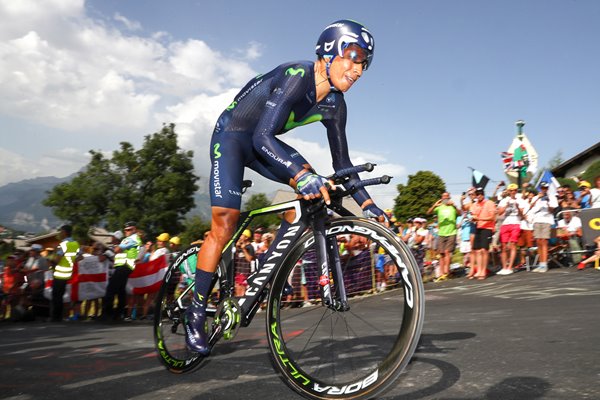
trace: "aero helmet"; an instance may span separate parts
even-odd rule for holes
[[[321,34],[316,45],[316,54],[323,58],[327,61],[328,67],[336,56],[343,56],[345,49],[351,44],[355,44],[365,50],[366,54],[366,58],[363,67],[366,71],[372,62],[374,51],[374,39],[372,35],[365,26],[355,21],[349,20],[339,20],[327,26]]]

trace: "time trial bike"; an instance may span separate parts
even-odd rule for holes
[[[307,399],[355,399],[372,398],[390,387],[410,361],[419,340],[424,316],[424,292],[419,268],[408,247],[384,225],[375,221],[354,216],[342,203],[342,199],[364,186],[389,183],[388,176],[349,182],[349,175],[374,169],[370,163],[339,171],[328,178],[336,185],[344,185],[330,192],[331,204],[327,205],[322,199],[309,201],[298,199],[243,213],[234,236],[224,249],[214,277],[207,307],[207,328],[211,350],[220,339],[229,340],[234,338],[240,327],[248,326],[262,306],[266,325],[266,335],[273,365],[287,385]],[[199,247],[192,246],[181,253],[169,266],[157,297],[154,321],[154,337],[159,359],[170,372],[180,373],[190,371],[202,365],[207,358],[189,350],[185,344],[184,314],[193,297],[194,275]],[[234,297],[235,275],[232,251],[239,237],[256,216],[295,210],[295,220],[277,235],[259,268],[247,278],[247,286],[243,296]],[[381,279],[383,273],[387,285],[384,291],[376,290],[375,281]]]

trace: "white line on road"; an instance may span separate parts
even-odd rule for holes
[[[70,384],[63,385],[62,388],[65,389],[74,389],[105,382],[113,380],[142,375],[146,374],[165,370],[165,368],[161,366],[157,367],[136,371],[125,373],[121,373],[93,379],[78,382]]]

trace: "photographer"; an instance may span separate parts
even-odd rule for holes
[[[450,267],[450,263],[452,255],[456,246],[456,236],[457,232],[456,221],[460,211],[451,199],[449,192],[444,192],[439,200],[431,206],[427,212],[429,214],[435,211],[437,217],[439,230],[438,233],[438,242],[436,250],[440,255],[439,271],[440,275],[436,278],[436,282],[448,279]]]

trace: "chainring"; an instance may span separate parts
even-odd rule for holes
[[[217,308],[215,315],[214,324],[220,325],[222,332],[222,338],[226,340],[232,340],[237,334],[240,327],[241,317],[241,309],[236,298],[228,297],[221,302]]]

